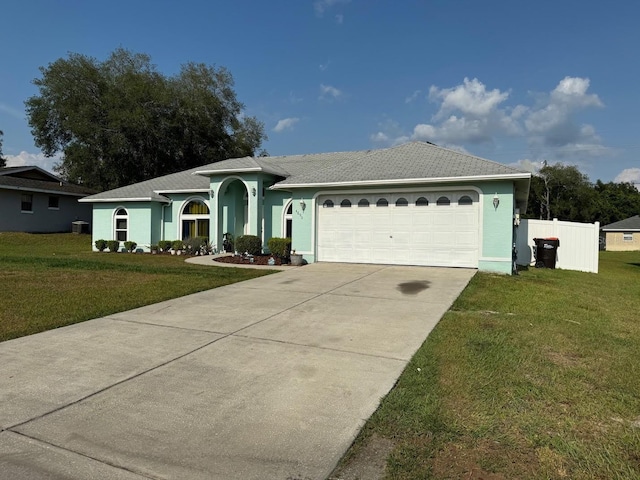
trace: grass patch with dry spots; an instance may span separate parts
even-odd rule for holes
[[[116,253],[97,253],[91,251],[91,239],[88,235],[0,233],[0,267],[3,283],[3,293],[0,297],[0,341],[11,339],[162,301],[264,275],[270,272],[247,269],[219,268],[187,264],[182,256]]]
[[[479,273],[439,323],[365,427],[344,461],[348,465],[373,435],[390,439],[396,445],[387,459],[386,477],[394,479],[438,478],[531,479],[625,479],[640,478],[640,377],[636,373],[640,354],[640,252],[602,252],[599,275],[559,270],[530,269],[515,277]]]

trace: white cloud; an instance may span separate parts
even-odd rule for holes
[[[415,90],[411,95],[405,98],[405,102],[406,104],[414,102],[420,95],[422,93],[421,90]]]
[[[536,173],[543,167],[543,162],[539,161],[536,161],[528,159],[521,159],[516,162],[509,164],[509,166],[532,173]]]
[[[324,15],[325,11],[337,4],[348,3],[351,1],[349,0],[316,0],[313,4],[316,15],[320,17]]]
[[[295,124],[299,122],[299,118],[295,117],[290,117],[292,118],[287,118],[279,120],[276,125],[273,129],[274,132],[278,133],[282,132],[286,130],[291,130]]]
[[[488,115],[497,108],[497,106],[508,98],[509,93],[505,92],[501,92],[497,89],[487,91],[485,85],[475,78],[472,81],[464,77],[463,84],[449,89],[440,89],[435,86],[431,86],[429,90],[429,99],[433,101],[442,101],[440,109],[435,118],[442,118],[455,111],[459,111],[466,115],[470,115],[478,117]]]
[[[329,67],[330,63],[329,59],[326,63],[322,64],[319,65],[319,69],[322,71],[326,71]]]
[[[622,171],[615,177],[614,181],[619,183],[623,182],[635,184],[636,188],[640,190],[640,168],[630,168]]]
[[[320,90],[321,94],[319,99],[337,99],[343,96],[343,92],[335,87],[328,85],[320,84]]]
[[[54,165],[60,161],[60,157],[47,157],[41,153],[29,153],[25,151],[21,151],[19,155],[4,155],[8,167],[21,166],[37,166],[52,173]]]
[[[389,141],[389,136],[383,132],[380,131],[376,133],[371,135],[370,138],[371,141],[376,142],[385,143]]]

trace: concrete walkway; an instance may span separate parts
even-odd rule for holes
[[[415,351],[474,274],[474,270],[319,263],[279,273],[27,337],[0,343],[0,479],[282,479],[322,479],[328,476],[366,420],[393,385]]]

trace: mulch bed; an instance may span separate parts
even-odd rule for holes
[[[253,256],[253,262],[251,262],[250,258],[238,255],[239,256],[231,255],[229,256],[224,256],[215,258],[214,261],[223,263],[232,264],[259,265],[263,265],[268,266],[268,260],[273,257],[269,255],[259,255]],[[274,257],[275,265],[283,265],[280,258]]]

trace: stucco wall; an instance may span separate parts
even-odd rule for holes
[[[606,245],[605,249],[608,251],[633,251],[640,250],[640,232],[628,232],[632,234],[632,241],[624,241],[624,232],[606,232]]]
[[[0,220],[0,231],[45,232],[70,232],[72,228],[72,221],[81,220],[91,223],[91,206],[83,203],[78,203],[78,197],[17,190],[2,190],[0,192],[0,205],[1,209]],[[32,212],[24,214],[21,210],[21,201],[23,192],[33,194]],[[58,209],[52,209],[48,208],[50,196],[59,197]]]
[[[481,248],[478,268],[481,270],[508,274],[512,272],[513,227],[514,201],[514,187],[512,182],[488,182],[475,185],[482,191],[481,200],[482,213],[481,218]],[[493,200],[496,194],[499,200],[498,208],[494,208]]]

